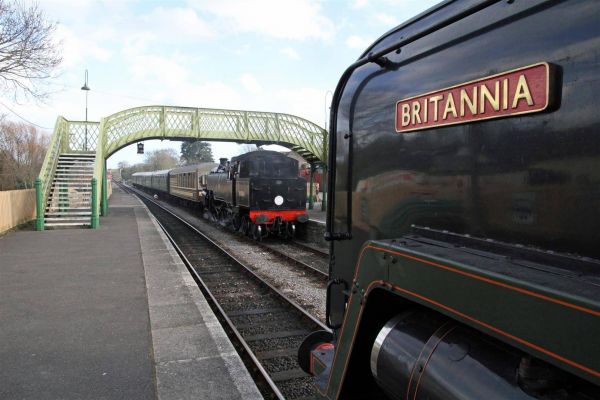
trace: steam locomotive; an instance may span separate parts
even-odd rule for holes
[[[201,193],[205,206],[225,224],[231,223],[235,230],[240,230],[260,240],[268,234],[292,238],[296,233],[296,223],[304,223],[308,221],[306,210],[306,181],[299,176],[298,161],[274,151],[255,151],[233,157],[229,165],[226,159],[221,159],[221,164],[213,173],[206,176],[206,185]]]
[[[299,363],[314,376],[320,399],[347,399],[475,400],[486,399],[600,399],[600,121],[600,2],[591,0],[469,1],[447,0],[383,35],[342,76],[333,97],[330,119],[329,200],[325,238],[330,240],[330,274],[327,288],[326,319],[331,331],[316,332],[307,337],[299,350]]]
[[[298,224],[304,224],[309,220],[306,211],[306,181],[298,175],[298,161],[277,152],[263,150],[246,153],[233,158],[230,162],[222,157],[219,164],[205,163],[160,171],[133,173],[132,180],[134,186],[160,193],[185,204],[209,211],[213,218],[222,224],[243,232],[259,240],[271,235],[287,238],[295,236]]]

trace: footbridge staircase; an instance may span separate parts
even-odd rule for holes
[[[302,156],[312,165],[321,164],[324,168],[327,158],[327,132],[317,125],[305,119],[289,114],[247,111],[166,106],[146,106],[124,110],[104,118],[97,122],[70,121],[62,117],[58,117],[42,168],[36,182],[36,229],[71,227],[85,227],[98,228],[99,216],[108,214],[107,197],[108,188],[106,162],[109,156],[127,145],[149,139],[225,141],[241,143],[276,144],[289,148]]]

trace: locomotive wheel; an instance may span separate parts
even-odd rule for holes
[[[240,230],[242,226],[242,221],[243,223],[241,216],[238,214],[234,214],[232,220],[232,224],[234,231],[236,231]]]
[[[241,228],[241,232],[246,235],[248,235],[250,234],[251,226],[251,222],[248,216],[244,216],[242,217]]]
[[[227,227],[232,224],[233,218],[233,214],[230,210],[226,209],[224,209],[223,212],[222,221],[222,225],[225,227]]]
[[[215,207],[211,207],[209,212],[210,218],[212,222],[217,222],[218,220],[219,209]]]
[[[227,210],[223,208],[219,209],[218,217],[218,221],[221,226],[227,226]]]
[[[295,237],[296,231],[296,227],[294,222],[288,222],[286,225],[286,237],[293,238]]]
[[[256,225],[256,224],[252,226],[252,237],[254,240],[261,241],[263,237],[263,229],[261,225]]]

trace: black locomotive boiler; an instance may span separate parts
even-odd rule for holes
[[[220,165],[211,173],[206,176],[206,181],[201,194],[205,207],[219,220],[260,240],[268,235],[291,237],[295,235],[298,223],[304,224],[308,219],[306,211],[306,181],[299,176],[298,161],[277,152],[260,150],[233,157],[230,162],[222,158]]]
[[[387,33],[366,50],[362,57],[344,72],[333,96],[330,120],[329,189],[326,238],[331,241],[326,320],[333,332],[316,332],[307,338],[298,352],[302,368],[315,376],[320,399],[480,400],[485,399],[600,399],[600,96],[600,2],[594,0],[462,1],[447,0]]]

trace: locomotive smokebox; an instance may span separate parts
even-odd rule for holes
[[[227,158],[219,158],[219,164],[223,166],[225,166],[228,160]]]
[[[378,384],[391,399],[465,400],[498,399],[524,400],[541,398],[529,390],[526,392],[520,385],[519,371],[523,361],[523,354],[478,332],[435,313],[414,310],[400,314],[388,321],[380,331],[374,343],[371,354],[371,371]],[[545,398],[554,399],[560,397],[553,397],[546,389]]]

